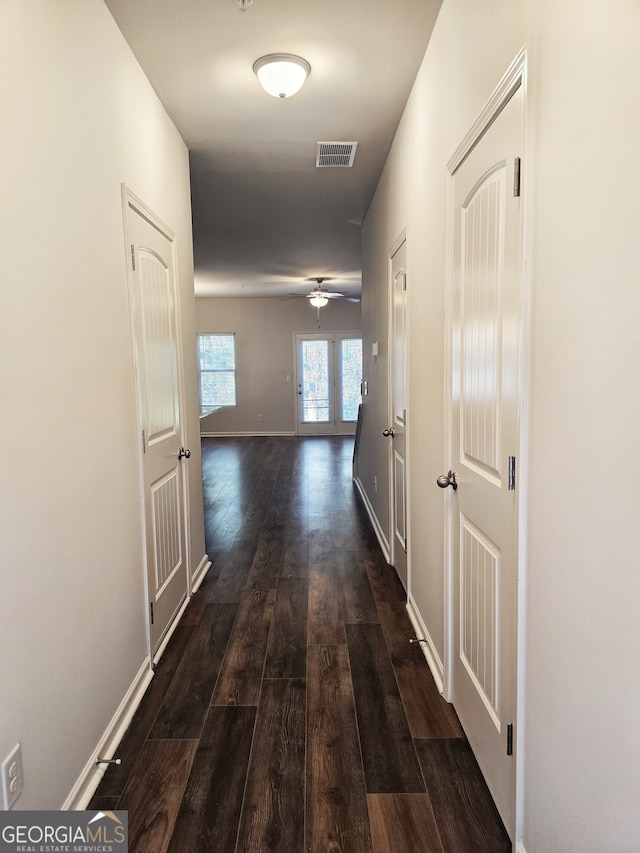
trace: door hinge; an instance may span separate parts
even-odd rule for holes
[[[520,197],[521,193],[521,158],[517,157],[514,160],[514,176],[513,197]]]
[[[509,756],[513,755],[513,724],[507,724],[507,755]]]
[[[404,541],[404,549],[405,553],[407,553],[408,545],[407,538],[405,538]]]
[[[150,617],[151,625],[154,625],[154,607],[153,602],[150,602]]]
[[[407,291],[407,278],[406,274],[407,273],[403,274],[403,291]]]
[[[146,442],[145,431],[143,428],[142,433],[142,444],[143,454],[147,453],[146,452]]]
[[[136,268],[135,259],[135,248],[134,244],[131,244],[131,261],[132,269],[134,272]]]
[[[508,479],[508,490],[516,490],[516,456],[509,456]]]

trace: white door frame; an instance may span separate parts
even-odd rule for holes
[[[147,601],[151,600],[148,586],[145,501],[144,487],[141,404],[135,352],[135,326],[133,309],[133,284],[131,276],[131,242],[129,238],[129,209],[133,210],[153,224],[170,242],[175,282],[175,301],[178,389],[180,415],[181,444],[186,445],[186,426],[185,421],[186,403],[181,308],[178,281],[178,258],[175,232],[164,223],[144,202],[122,182],[121,191],[123,214],[131,347],[136,423],[135,444],[137,451],[142,547],[142,568]],[[188,466],[182,465],[182,476],[186,585],[187,594],[182,606],[174,618],[158,648],[154,653],[152,648],[150,612],[145,603],[144,607],[148,658],[155,664],[160,658],[189,601],[191,591],[191,550]]]
[[[522,224],[522,305],[520,321],[520,346],[518,424],[518,443],[517,534],[518,538],[517,567],[516,658],[515,773],[515,843],[522,840],[524,776],[524,737],[525,715],[524,700],[526,585],[528,448],[531,350],[531,272],[528,260],[532,241],[532,192],[524,192]],[[527,51],[523,47],[506,72],[475,122],[447,164],[446,211],[445,352],[445,392],[444,396],[445,454],[442,471],[447,470],[452,459],[452,435],[453,423],[451,399],[452,380],[453,310],[454,233],[453,228],[454,188],[454,173],[487,130],[518,88],[522,87],[524,124],[521,180],[523,187],[532,186],[532,170],[528,153],[533,150],[532,112],[527,96]],[[446,500],[444,522],[445,606],[444,610],[445,654],[443,681],[443,696],[450,702],[452,689],[454,650],[454,592],[452,555],[453,503]]]

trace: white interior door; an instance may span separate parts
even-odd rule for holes
[[[406,239],[392,254],[391,261],[390,293],[391,305],[390,342],[389,349],[391,358],[390,371],[390,426],[384,431],[391,441],[389,478],[391,493],[390,498],[392,535],[391,540],[391,560],[405,588],[408,588],[407,554],[408,549],[406,459],[407,395],[406,363],[407,341],[407,324],[406,320],[407,300]]]
[[[297,404],[297,430],[299,435],[318,434],[355,434],[358,406],[361,401],[360,386],[362,375],[362,339],[360,333],[343,332],[339,333],[327,332],[323,333],[296,334]]]
[[[183,482],[184,451],[181,439],[178,344],[178,326],[172,236],[165,233],[130,202],[127,206],[127,228],[130,251],[130,289],[142,456],[142,485],[144,508],[146,565],[149,606],[150,649],[153,656],[187,594],[187,572]]]
[[[517,508],[514,475],[519,443],[518,420],[518,390],[522,276],[520,199],[514,188],[514,169],[518,170],[522,139],[522,90],[520,86],[453,175],[453,249],[452,430],[452,463],[458,489],[449,491],[452,507],[453,670],[452,700],[508,832],[513,833],[515,804],[515,769],[513,728],[516,706],[517,548]]]

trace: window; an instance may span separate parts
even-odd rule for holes
[[[235,334],[202,334],[197,336],[199,376],[200,398],[200,416],[208,414],[222,407],[237,405],[236,390]]]

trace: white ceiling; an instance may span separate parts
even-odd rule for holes
[[[227,296],[280,296],[287,293],[308,293],[310,278],[327,277],[326,287],[352,296],[360,294],[360,229],[432,30],[441,0],[260,0],[243,13],[233,0],[105,0],[108,7],[190,150],[196,287],[196,295]],[[284,101],[263,92],[251,67],[261,55],[283,52],[301,55],[311,64],[312,72],[300,93]],[[353,168],[315,168],[317,141],[359,142]]]

